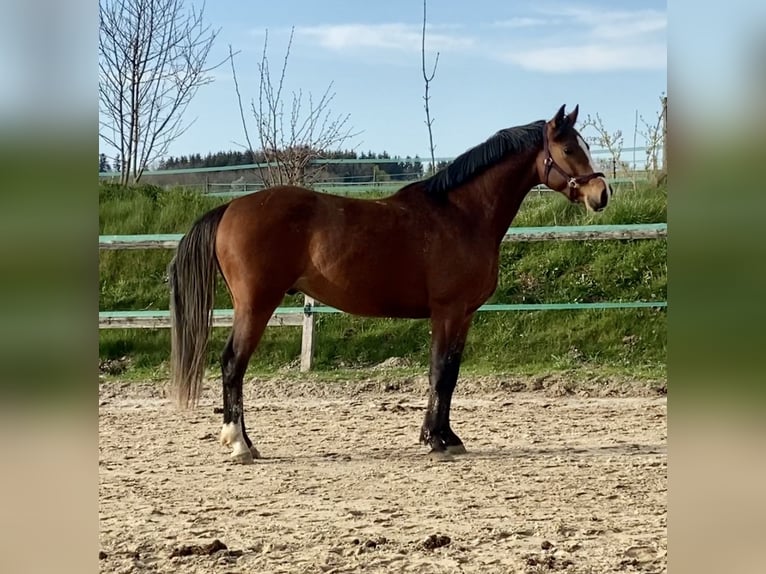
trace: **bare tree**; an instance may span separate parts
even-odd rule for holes
[[[433,120],[430,115],[430,109],[429,105],[430,97],[430,82],[434,79],[439,59],[439,52],[437,52],[432,70],[430,74],[426,71],[425,43],[426,35],[427,9],[427,0],[423,0],[423,19],[422,34],[421,53],[422,71],[425,85],[424,94],[424,106],[426,117],[425,123],[427,126],[429,138],[429,145],[431,160],[431,164],[430,173],[436,173],[435,152],[435,145],[434,147],[432,128]]]
[[[647,174],[655,184],[660,182],[663,178],[664,173],[666,169],[666,160],[664,155],[666,132],[666,96],[660,96],[661,110],[657,115],[656,122],[652,123],[647,122],[643,116],[639,116],[644,127],[637,132],[644,138],[646,145],[646,166]],[[663,153],[662,163],[660,163],[659,157],[661,150]]]
[[[309,170],[310,164],[315,160],[323,158],[330,152],[339,149],[350,139],[357,135],[348,124],[351,114],[334,115],[330,107],[335,97],[332,81],[317,101],[310,92],[305,98],[302,90],[293,93],[289,110],[285,109],[284,91],[286,73],[294,35],[294,28],[292,28],[278,78],[274,82],[268,57],[268,29],[265,36],[262,55],[258,68],[260,77],[258,100],[250,103],[264,166],[259,163],[259,171],[265,185],[270,186],[286,184],[299,185],[310,185],[319,177],[321,170],[317,168]],[[254,158],[258,157],[253,147],[248,128],[232,55],[232,72],[247,146]]]
[[[586,140],[590,143],[608,151],[610,156],[604,168],[610,172],[613,177],[616,176],[617,170],[627,170],[627,166],[621,161],[621,157],[624,139],[621,129],[614,132],[609,132],[599,114],[597,113],[595,117],[588,115],[582,125],[582,131],[589,129],[596,133],[594,135],[586,136]]]
[[[639,116],[643,125],[643,129],[639,129],[639,134],[645,139],[646,169],[649,174],[655,176],[659,170],[659,152],[661,148],[662,140],[662,136],[660,119],[659,117],[657,123],[653,125],[648,123],[643,116]]]
[[[204,7],[185,10],[183,0],[100,0],[99,5],[99,135],[102,141],[114,148],[121,167],[121,183],[137,182],[148,165],[165,154],[170,143],[186,131],[191,124],[183,122],[184,112],[200,87],[213,81],[211,71],[223,63],[207,66],[208,55],[219,32],[204,23]]]

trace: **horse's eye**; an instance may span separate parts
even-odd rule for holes
[[[570,155],[572,152],[571,148],[567,146],[563,148],[563,153],[566,155]]]

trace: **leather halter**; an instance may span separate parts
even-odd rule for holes
[[[573,176],[568,173],[556,163],[551,154],[548,143],[547,129],[547,125],[543,127],[543,150],[546,157],[544,161],[545,171],[544,184],[548,186],[548,180],[551,169],[555,170],[567,180],[569,196],[572,200],[576,199],[574,192],[579,187],[598,177],[605,177],[604,172],[594,172],[579,176]]]

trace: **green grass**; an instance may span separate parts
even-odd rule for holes
[[[583,368],[638,377],[665,377],[666,310],[633,309],[625,310],[604,310],[477,313],[464,355],[463,372],[479,374],[534,374]],[[510,243],[503,245],[498,288],[490,303],[515,303],[665,300],[667,295],[667,242],[663,240]],[[407,358],[413,372],[427,371],[429,332],[428,321],[359,318],[347,315],[321,314],[317,319],[315,362],[317,373],[359,372],[392,356]],[[184,233],[199,214],[226,201],[179,189],[166,191],[150,186],[128,189],[105,185],[100,188],[100,234]],[[100,251],[100,310],[167,309],[168,297],[165,270],[173,254],[172,250]],[[667,189],[642,188],[634,190],[624,184],[605,213],[590,215],[558,194],[533,192],[526,200],[513,225],[528,226],[654,223],[666,221]],[[129,377],[165,377],[169,350],[169,330],[135,330],[101,330],[98,349],[102,360],[128,356],[132,365]],[[273,373],[295,363],[300,351],[300,328],[269,328],[251,362],[251,373]],[[208,359],[214,369],[229,329],[214,329]],[[221,281],[216,294],[217,308],[228,308],[232,305]],[[301,296],[286,297],[283,306],[302,306]]]

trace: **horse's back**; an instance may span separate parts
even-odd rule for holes
[[[229,204],[222,223],[226,223],[232,227],[242,226],[246,229],[251,226],[243,224],[244,220],[248,223],[265,224],[271,221],[278,221],[282,224],[284,219],[291,219],[296,220],[310,215],[320,195],[308,189],[292,186],[279,186],[266,189],[234,199]]]

